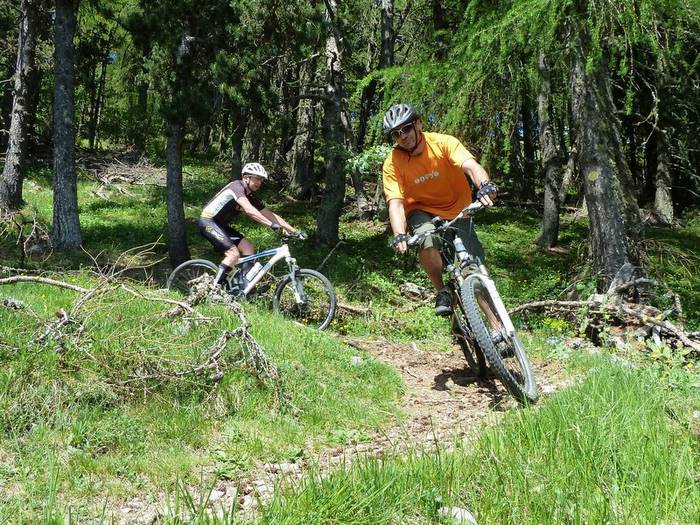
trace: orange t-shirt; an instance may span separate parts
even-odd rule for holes
[[[461,167],[464,162],[474,157],[454,136],[435,133],[423,132],[425,147],[420,155],[412,157],[405,151],[395,147],[383,163],[383,184],[386,201],[397,198],[404,200],[404,208],[407,216],[413,210],[419,209],[451,220],[466,206],[472,202],[471,190],[464,172]]]

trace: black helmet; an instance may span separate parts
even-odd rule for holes
[[[383,122],[383,130],[384,134],[388,134],[406,124],[415,121],[418,117],[415,107],[409,104],[397,104],[390,107],[390,108],[385,114]]]

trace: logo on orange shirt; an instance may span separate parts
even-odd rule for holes
[[[440,176],[440,172],[435,171],[434,172],[428,173],[416,178],[414,181],[415,185],[421,184],[429,180],[436,178]]]

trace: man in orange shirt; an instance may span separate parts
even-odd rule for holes
[[[391,107],[384,116],[383,131],[393,139],[395,146],[383,164],[383,185],[388,207],[391,226],[395,236],[392,244],[395,250],[402,253],[406,251],[407,229],[409,225],[415,234],[435,229],[430,220],[436,216],[446,219],[452,219],[465,207],[472,202],[472,193],[466,175],[477,188],[476,198],[486,206],[493,206],[498,188],[491,182],[487,173],[470,152],[453,136],[422,131],[422,122],[413,106],[406,104],[398,104]],[[436,315],[449,315],[451,311],[451,295],[443,280],[443,262],[439,251],[440,241],[436,236],[428,236],[421,247],[419,259],[437,293],[435,311]],[[461,219],[457,224],[462,240],[469,251],[484,260],[484,252],[469,219]]]

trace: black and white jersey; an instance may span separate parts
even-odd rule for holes
[[[237,180],[230,183],[221,190],[202,210],[201,217],[211,219],[220,224],[228,224],[240,211],[240,207],[236,201],[243,197],[247,197],[250,202],[256,209],[261,210],[265,208],[264,203],[251,192],[246,192],[246,187],[242,180]]]

